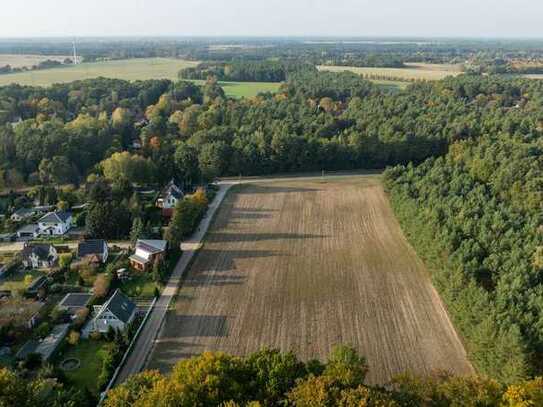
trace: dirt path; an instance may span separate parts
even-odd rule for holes
[[[377,178],[367,177],[322,182],[308,181],[261,183],[243,186],[226,198],[203,248],[185,278],[173,311],[169,311],[148,367],[167,371],[178,359],[195,355],[205,350],[220,350],[241,355],[268,346],[295,351],[300,358],[325,358],[333,345],[341,343],[354,345],[368,359],[370,366],[369,382],[384,383],[397,373],[409,370],[419,373],[427,373],[437,369],[450,370],[459,374],[473,372],[464,350],[420,261],[405,240]]]

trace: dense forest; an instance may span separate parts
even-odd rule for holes
[[[541,271],[543,267],[542,199],[543,175],[542,125],[541,106],[543,93],[539,82],[501,81],[488,79],[469,89],[457,81],[447,81],[440,85],[443,91],[456,93],[470,110],[471,123],[454,139],[445,156],[431,159],[418,166],[402,166],[389,170],[385,176],[397,215],[416,249],[432,269],[434,281],[446,303],[457,327],[465,338],[468,351],[479,370],[502,380],[514,379],[541,372],[541,357],[543,349],[543,281]]]
[[[220,353],[206,352],[199,356],[180,361],[169,375],[163,375],[156,371],[146,371],[130,377],[126,382],[110,391],[102,405],[106,407],[186,407],[198,406],[251,407],[277,406],[308,407],[361,407],[470,406],[503,407],[540,406],[543,402],[543,380],[539,378],[505,386],[494,380],[482,377],[455,377],[443,372],[427,377],[421,377],[407,374],[397,377],[387,388],[368,385],[365,380],[369,369],[366,360],[349,347],[340,346],[334,349],[326,363],[315,360],[304,362],[298,360],[294,354],[265,349],[242,358]],[[88,394],[74,390],[67,390],[62,381],[52,380],[44,373],[32,380],[26,380],[5,369],[0,369],[0,406],[33,406],[40,405],[63,406],[92,406],[94,401]]]
[[[208,77],[213,76],[222,81],[233,81],[266,82],[282,82],[286,80],[288,73],[304,69],[315,70],[313,66],[293,63],[285,63],[274,60],[267,60],[265,61],[236,61],[228,63],[202,63],[195,67],[187,68],[180,71],[178,76],[181,80],[186,79],[207,80]]]

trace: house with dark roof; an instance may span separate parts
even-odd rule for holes
[[[57,305],[59,309],[64,310],[73,315],[82,309],[86,308],[92,299],[93,295],[88,293],[68,293]]]
[[[92,332],[97,332],[106,333],[111,329],[124,331],[127,327],[135,318],[137,309],[136,304],[126,297],[118,288],[111,297],[101,306],[95,306],[96,314],[83,330],[83,337],[87,336]]]
[[[95,239],[91,240],[86,240],[78,243],[77,255],[78,259],[82,260],[86,260],[92,263],[106,263],[108,258],[108,246],[105,240],[99,239]]]
[[[65,234],[72,226],[72,215],[70,212],[60,211],[55,212],[50,212],[48,213],[38,220],[39,231],[40,235],[51,236],[60,236]]]
[[[26,243],[21,253],[23,266],[23,267],[36,269],[41,268],[49,268],[54,267],[58,259],[58,253],[55,247],[50,244]]]
[[[182,188],[172,179],[161,191],[156,201],[156,206],[162,209],[162,214],[166,217],[171,217],[176,206],[178,201],[184,198],[184,194]]]
[[[129,258],[131,266],[138,271],[147,271],[155,262],[164,258],[167,250],[167,241],[163,240],[141,240],[137,240],[134,254]]]
[[[17,230],[16,234],[18,239],[23,240],[28,240],[36,238],[39,236],[40,230],[38,224],[30,224],[22,227]]]

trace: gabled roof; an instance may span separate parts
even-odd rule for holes
[[[77,256],[80,258],[87,256],[96,254],[100,255],[104,254],[107,246],[107,243],[102,239],[96,239],[92,240],[86,240],[78,244]]]
[[[86,293],[68,293],[58,304],[59,307],[82,307],[80,308],[86,307],[92,298],[92,294]]]
[[[98,318],[99,316],[107,311],[111,312],[117,318],[124,323],[128,323],[130,319],[134,313],[136,309],[136,305],[118,289],[114,293],[105,304],[101,307],[100,311],[95,318]]]
[[[39,244],[38,243],[34,244],[29,244],[25,245],[21,253],[24,258],[27,258],[33,254],[34,254],[41,260],[48,260],[50,256],[51,248],[54,247],[50,244],[43,243]]]
[[[14,215],[16,215],[20,217],[27,217],[32,216],[35,212],[33,209],[29,208],[19,208],[21,209],[17,209],[13,214]]]
[[[184,195],[182,190],[183,189],[179,187],[174,179],[172,179],[161,191],[159,198],[165,199],[166,198],[170,195],[177,199],[181,199]]]
[[[135,254],[134,254],[130,256],[129,259],[143,265],[147,264],[150,261],[145,258],[139,256]]]
[[[165,251],[167,247],[167,240],[157,240],[141,239],[137,241],[136,246],[136,250],[139,249],[152,254],[160,253]]]
[[[39,219],[40,224],[41,223],[64,223],[66,222],[68,218],[72,216],[71,213],[63,211],[59,211],[57,212],[50,212]]]
[[[17,233],[35,233],[39,230],[39,226],[36,224],[28,224],[30,225],[26,225],[17,230]]]
[[[48,283],[47,277],[45,276],[40,276],[33,280],[32,282],[28,288],[27,289],[28,292],[35,292]]]

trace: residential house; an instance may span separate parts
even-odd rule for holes
[[[46,287],[49,283],[48,277],[44,276],[40,276],[33,280],[29,287],[26,290],[27,294],[31,296],[36,296],[39,294],[39,290]]]
[[[156,202],[156,206],[162,209],[163,216],[167,217],[171,217],[176,206],[179,200],[183,199],[184,195],[182,188],[178,186],[173,179],[162,189]]]
[[[0,236],[0,242],[12,242],[15,240],[16,234],[14,233],[1,233]]]
[[[74,315],[79,311],[86,308],[90,302],[92,298],[92,294],[86,293],[68,293],[57,305],[59,309],[64,310],[73,315]]]
[[[55,212],[50,212],[38,220],[39,231],[40,235],[53,236],[60,236],[65,234],[72,226],[72,215],[70,212],[60,211]]]
[[[11,215],[10,219],[15,222],[19,222],[30,218],[35,215],[35,213],[34,209],[28,208],[19,208]]]
[[[96,314],[83,330],[83,336],[86,337],[92,332],[97,332],[106,333],[111,329],[124,331],[127,327],[135,318],[137,309],[136,304],[127,297],[118,289],[117,289],[107,302],[100,306],[95,306]]]
[[[24,226],[17,230],[16,234],[18,239],[24,240],[28,240],[36,238],[39,236],[40,229],[38,225],[39,224],[30,224]]]
[[[58,253],[56,249],[53,245],[49,244],[30,244],[26,243],[21,253],[22,257],[22,262],[25,268],[31,268],[35,269],[40,268],[49,268],[53,267],[56,263],[58,259]]]
[[[99,239],[93,240],[87,240],[83,241],[78,244],[77,255],[78,259],[82,260],[86,260],[92,263],[101,263],[103,264],[107,262],[108,256],[108,246],[105,240]]]
[[[129,258],[131,266],[135,269],[141,271],[145,271],[153,265],[157,261],[164,258],[167,250],[167,241],[163,240],[138,240],[135,249],[135,253]]]

